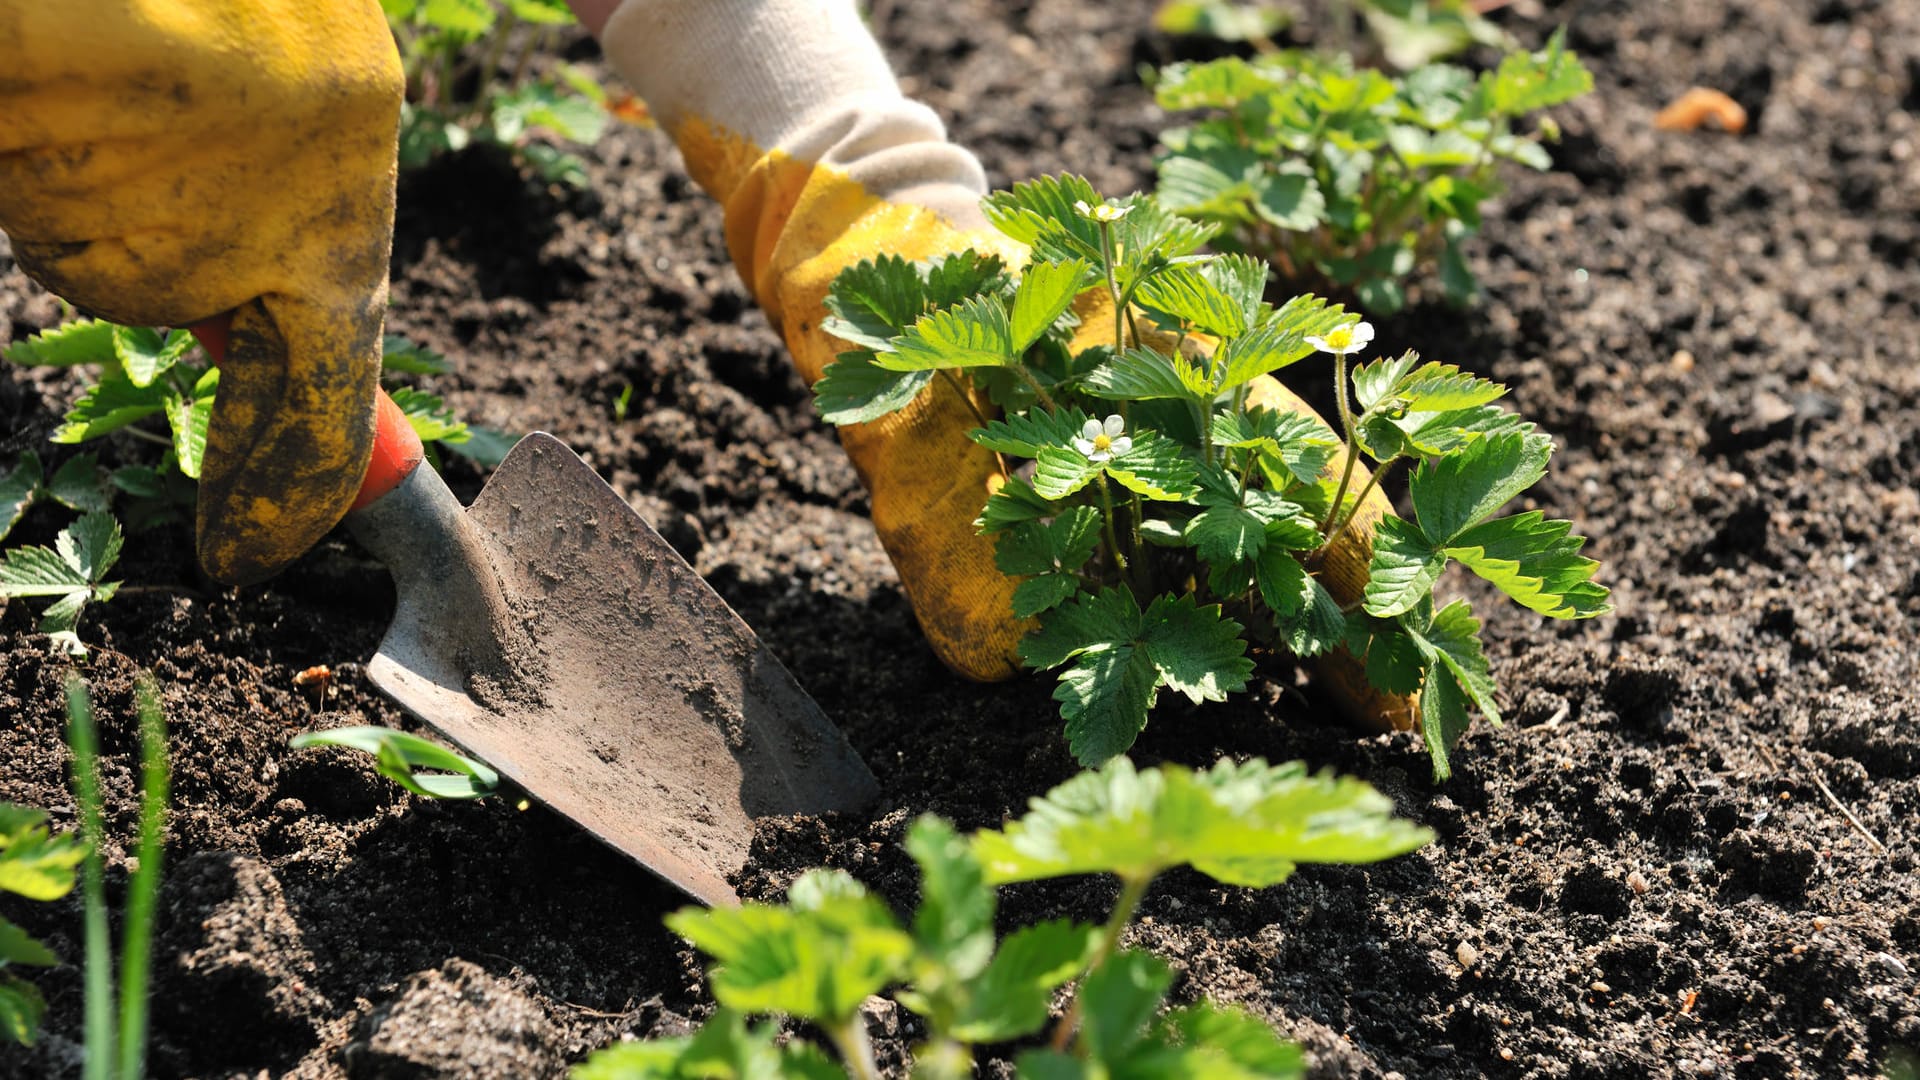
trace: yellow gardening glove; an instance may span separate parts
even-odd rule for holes
[[[231,335],[203,461],[197,524],[201,562],[219,580],[241,584],[268,576],[305,551],[345,513],[361,481],[371,447],[393,213],[397,127],[403,84],[398,56],[377,0],[0,0],[0,223],[23,270],[86,313],[126,324],[186,326],[233,311]]]

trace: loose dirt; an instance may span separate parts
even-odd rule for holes
[[[1920,600],[1920,6],[1893,0],[1753,0],[1657,5],[1595,0],[1502,10],[1507,26],[1536,43],[1561,20],[1597,74],[1597,93],[1558,112],[1565,133],[1548,174],[1517,176],[1472,251],[1488,297],[1466,313],[1426,303],[1377,324],[1381,351],[1418,350],[1510,384],[1513,404],[1561,439],[1554,474],[1530,498],[1591,537],[1620,614],[1581,625],[1544,624],[1464,578],[1446,583],[1479,603],[1510,722],[1467,737],[1452,782],[1436,786],[1413,736],[1357,738],[1283,665],[1228,707],[1163,707],[1135,759],[1203,764],[1222,754],[1295,758],[1367,777],[1440,836],[1426,851],[1369,869],[1305,869],[1281,887],[1251,892],[1175,874],[1153,890],[1131,940],[1181,969],[1176,995],[1237,1001],[1309,1046],[1321,1077],[1871,1077],[1897,1048],[1920,1047],[1920,886],[1914,877],[1920,754],[1915,659]],[[176,774],[155,994],[154,1073],[161,1076],[548,1077],[610,1039],[684,1031],[708,1009],[696,956],[659,925],[680,898],[535,806],[433,804],[405,796],[345,751],[288,752],[292,733],[351,722],[410,726],[362,677],[392,603],[384,572],[338,536],[268,586],[219,592],[195,573],[187,534],[175,524],[130,542],[125,578],[161,587],[91,610],[84,623],[104,728],[116,896],[132,822],[132,675],[148,668],[163,682]],[[738,608],[847,732],[885,788],[873,818],[766,820],[741,891],[771,899],[805,866],[840,865],[907,908],[915,885],[897,841],[919,812],[990,826],[1072,771],[1044,679],[981,687],[947,675],[924,645],[871,528],[857,481],[725,258],[716,215],[658,132],[621,128],[593,150],[588,193],[538,189],[486,152],[463,153],[402,184],[392,327],[457,359],[456,374],[426,381],[467,418],[513,431],[549,430],[583,453]],[[1149,4],[895,0],[874,4],[874,24],[908,82],[985,161],[996,183],[1069,169],[1116,193],[1147,184],[1157,114],[1134,71],[1192,48],[1144,31]],[[71,827],[59,709],[61,675],[17,603],[0,616],[0,798],[46,807]],[[0,370],[0,455],[39,446],[78,385],[59,372]],[[40,1048],[0,1050],[0,1078],[73,1074],[80,1019],[80,973],[70,965],[39,976],[53,1010]],[[1655,132],[1652,115],[1695,83],[1727,91],[1751,116],[1747,134]],[[1008,890],[1005,922],[1102,913],[1114,890],[1077,880]],[[0,343],[53,324],[59,311],[0,255]],[[72,959],[80,954],[78,904],[8,901],[0,908]],[[897,1069],[915,1033],[902,1015],[880,1025],[881,1051]],[[291,680],[318,662],[338,672],[335,695],[320,703]],[[62,516],[42,508],[21,529],[43,543]],[[449,477],[471,499],[483,477],[456,461]],[[109,444],[108,460],[140,460],[144,446]]]

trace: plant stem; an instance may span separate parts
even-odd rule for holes
[[[1348,399],[1347,372],[1347,361],[1343,354],[1336,357],[1335,381],[1336,385],[1336,402],[1345,440],[1345,460],[1341,477],[1327,515],[1320,526],[1323,535],[1328,533],[1335,517],[1339,514],[1345,494],[1348,489],[1358,455],[1357,432]]]
[[[1353,507],[1313,554],[1312,558],[1317,559],[1348,531],[1368,496],[1378,484],[1382,475],[1399,459],[1397,455],[1381,463],[1374,469],[1354,500]]]
[[[88,851],[82,864],[85,951],[84,1040],[86,1051],[83,1075],[87,1080],[110,1080],[117,1057],[114,1047],[113,961],[103,879],[103,817],[98,768],[97,737],[86,684],[78,675],[70,675],[65,686],[69,722],[67,736],[73,759],[74,784],[82,837]]]
[[[952,369],[939,369],[939,374],[947,381],[954,391],[966,405],[982,428],[986,428],[990,421],[979,407],[972,394],[960,380]],[[1005,458],[998,451],[994,451],[1000,472],[1004,475],[1011,476],[1011,471]]]
[[[1018,364],[1011,369],[1018,373],[1035,393],[1038,400],[1050,410],[1057,411],[1058,405],[1045,388],[1024,364]]]
[[[841,1055],[852,1080],[879,1080],[879,1071],[873,1057],[871,1044],[860,1014],[856,1011],[846,1022],[831,1029],[830,1036]]]
[[[137,439],[170,448],[174,446],[172,439],[137,427],[130,426],[119,430]]]
[[[475,98],[463,112],[464,117],[470,118],[481,111],[488,96],[488,90],[499,69],[500,62],[503,58],[509,33],[517,23],[517,18],[510,8],[502,12],[491,34],[479,71]]]
[[[1103,269],[1114,310],[1114,341],[1116,354],[1124,351],[1126,346],[1126,305],[1115,275],[1115,254],[1111,235],[1112,227],[1110,222],[1100,222]]]
[[[1113,505],[1108,481],[1103,468],[1098,477],[1098,482],[1103,515],[1103,524],[1108,546],[1118,570],[1124,581],[1129,578],[1129,560],[1120,547],[1114,521]]]
[[[150,677],[142,676],[137,684],[138,710],[141,728],[142,778],[137,871],[133,874],[128,891],[121,954],[122,967],[119,1026],[119,1077],[123,1080],[136,1080],[144,1074],[154,913],[162,874],[164,817],[169,795],[166,724],[155,686]]]
[[[1147,874],[1136,878],[1122,877],[1123,887],[1113,912],[1106,924],[1087,968],[1088,973],[1098,969],[1114,952],[1126,927],[1130,922],[1155,874]],[[1051,1038],[1051,1049],[1063,1052],[1077,1029],[1081,1010],[1080,992],[1076,990],[1075,996],[1056,1027]]]

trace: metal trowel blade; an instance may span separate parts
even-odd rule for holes
[[[844,737],[753,632],[684,560],[578,456],[550,435],[536,432],[513,448],[470,508],[463,509],[431,468],[419,468],[394,492],[349,517],[356,536],[390,567],[398,594],[395,618],[367,671],[375,684],[415,715],[534,797],[704,903],[737,903],[727,878],[745,864],[756,816],[861,809],[877,796],[877,782]]]

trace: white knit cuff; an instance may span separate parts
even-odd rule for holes
[[[609,59],[671,133],[693,118],[741,137],[764,151],[778,150],[795,159],[838,167],[881,198],[912,192],[916,200],[969,205],[986,191],[985,174],[972,154],[947,142],[944,126],[931,110],[904,97],[877,43],[861,21],[852,0],[626,0],[604,26],[600,42]]]

